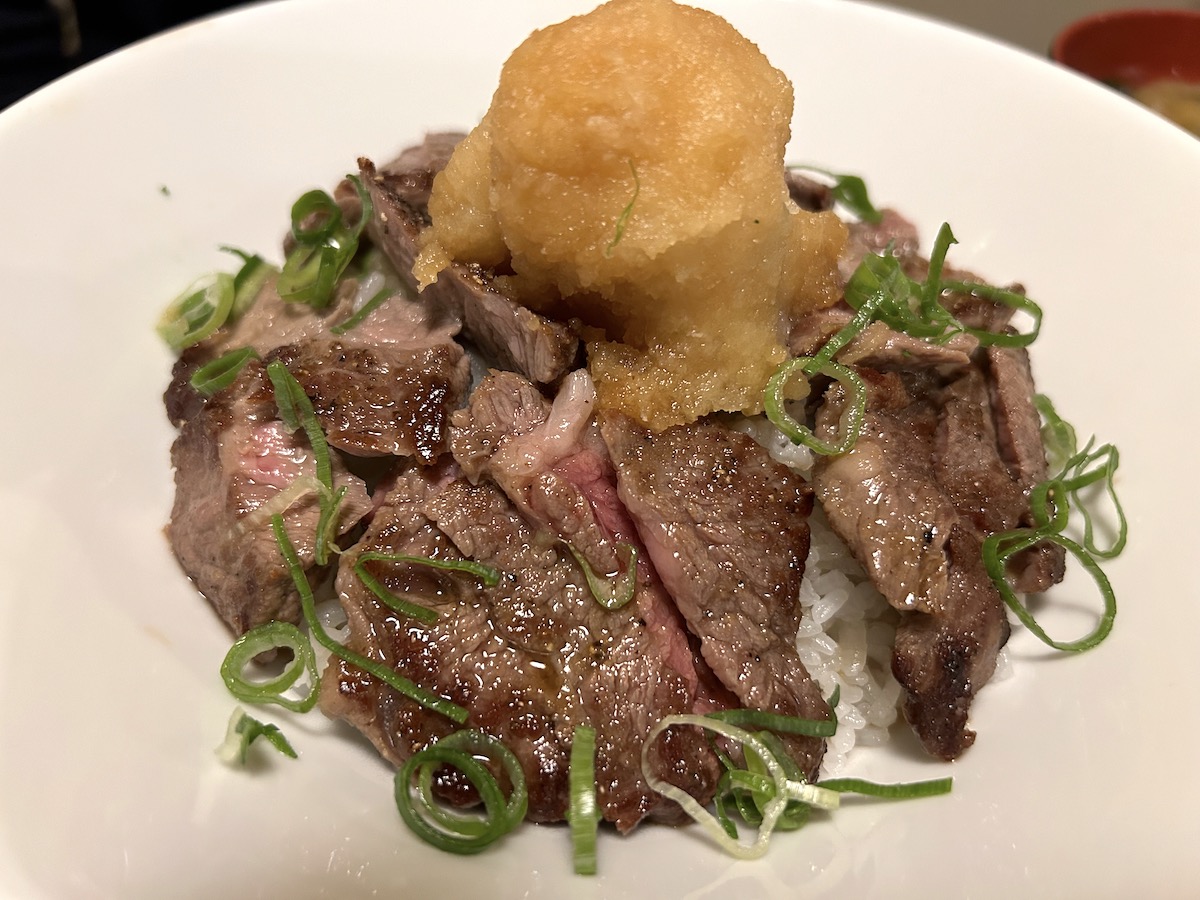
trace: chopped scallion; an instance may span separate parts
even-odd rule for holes
[[[629,164],[634,186],[631,198],[619,215],[616,224],[613,238],[606,247],[604,252],[606,257],[611,256],[612,252],[623,237],[636,202],[640,193],[640,180],[634,164],[630,159]]]
[[[638,552],[635,546],[626,542],[617,543],[617,553],[625,552],[624,572],[612,577],[598,575],[579,551],[567,541],[566,546],[584,573],[589,592],[600,605],[609,610],[620,609],[632,600],[636,593]]]
[[[396,774],[394,785],[395,802],[402,818],[419,837],[439,849],[462,854],[478,853],[516,827],[523,819],[527,808],[528,796],[524,774],[514,754],[495,738],[475,730],[455,732],[413,755]],[[458,769],[475,788],[484,806],[483,816],[465,814],[445,809],[434,799],[432,786],[434,773],[445,764]],[[499,782],[489,769],[475,757],[480,755],[494,759],[502,765],[510,784],[510,795],[506,801]],[[418,781],[416,796],[413,791],[414,774]]]
[[[735,726],[784,734],[819,737],[832,737],[836,732],[838,722],[835,711],[840,695],[840,687],[837,687],[829,700],[830,716],[825,719],[809,719],[761,710],[744,708],[729,709],[708,713],[709,717]]]
[[[306,712],[315,706],[319,681],[314,651],[308,639],[296,626],[286,622],[272,621],[249,630],[235,641],[229,650],[220,668],[222,678],[227,688],[234,697],[247,703],[260,704],[274,703],[295,712]],[[260,654],[279,650],[291,651],[292,656],[278,676],[262,681],[251,681],[245,675],[246,666]],[[284,693],[297,684],[302,674],[307,674],[308,692],[299,700],[286,697]]]
[[[596,795],[595,768],[595,731],[593,727],[581,725],[574,729],[569,765],[569,804],[567,817],[572,839],[574,873],[582,875],[594,875],[597,870],[597,860],[596,849],[599,814]]]
[[[261,737],[284,756],[294,759],[298,757],[294,749],[276,725],[264,723],[246,714],[241,707],[236,707],[230,718],[225,739],[216,749],[217,756],[227,764],[242,766],[246,764],[250,746]]]
[[[267,374],[272,383],[281,422],[292,431],[303,429],[312,448],[317,479],[322,489],[319,494],[321,512],[315,542],[315,555],[318,566],[327,564],[330,548],[337,549],[331,538],[336,535],[337,512],[345,493],[344,488],[335,492],[333,485],[331,461],[328,445],[315,414],[311,401],[298,382],[281,361],[275,359],[267,365]]]
[[[223,273],[211,273],[196,280],[170,304],[160,317],[156,326],[157,332],[170,347],[177,352],[195,344],[212,335],[227,319],[233,306],[235,293],[233,276]]]
[[[866,387],[861,377],[852,368],[830,361],[813,370],[809,368],[815,361],[815,357],[794,357],[783,364],[768,381],[764,397],[764,406],[767,418],[795,444],[802,444],[823,455],[838,455],[847,452],[856,441],[864,421],[866,402]],[[844,385],[848,395],[839,424],[841,437],[835,444],[821,440],[806,426],[797,421],[786,409],[786,389],[791,379],[799,374],[805,376],[820,373]]]
[[[1039,396],[1034,401],[1044,419],[1043,434],[1048,457],[1056,459],[1070,453],[1059,474],[1035,486],[1030,493],[1029,501],[1034,527],[1016,529],[990,535],[983,542],[982,552],[985,568],[1007,606],[1032,633],[1049,646],[1065,652],[1078,652],[1093,648],[1104,640],[1112,630],[1116,613],[1115,592],[1097,560],[1114,558],[1122,552],[1127,541],[1128,524],[1115,488],[1115,476],[1119,463],[1119,453],[1112,443],[1094,449],[1094,438],[1076,453],[1075,429],[1059,416],[1047,398]],[[1096,584],[1101,596],[1102,608],[1096,627],[1088,635],[1072,641],[1061,641],[1050,637],[1009,584],[1007,570],[1008,560],[1026,550],[1043,543],[1057,544],[1077,559]],[[1093,511],[1080,495],[1086,489],[1101,484],[1116,516],[1116,529],[1111,543],[1101,547],[1097,542]],[[1082,542],[1077,542],[1064,534],[1073,511],[1083,520]]]
[[[253,347],[243,347],[228,352],[202,366],[194,372],[189,381],[192,387],[204,396],[212,396],[236,382],[238,376],[251,359],[258,358]]]
[[[373,551],[360,553],[355,563],[355,572],[363,584],[384,604],[394,610],[428,624],[436,622],[438,618],[436,611],[409,602],[389,591],[366,567],[366,563],[375,561],[419,565],[447,571],[459,572],[473,575],[489,587],[499,584],[500,574],[497,570],[470,560],[448,560],[400,554],[391,554]]]
[[[302,195],[292,207],[292,232],[297,244],[288,255],[280,274],[277,286],[280,297],[286,301],[305,303],[316,308],[324,308],[330,303],[338,280],[356,254],[362,230],[372,214],[372,200],[356,175],[348,175],[348,179],[357,191],[363,212],[353,225],[347,224],[336,201],[323,191],[315,190]]]

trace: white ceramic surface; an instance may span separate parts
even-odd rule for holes
[[[361,153],[383,158],[430,129],[471,126],[486,107],[502,59],[530,30],[587,8],[590,0],[442,0],[428,5],[368,0],[291,0],[196,24],[103,59],[0,114],[3,437],[0,462],[0,895],[32,898],[157,897],[850,897],[1200,896],[1200,780],[1197,775],[1200,602],[1191,565],[1200,539],[1195,510],[1192,339],[1200,325],[1195,280],[1200,143],[1117,96],[1030,55],[882,8],[828,0],[711,0],[795,81],[797,100],[792,157],[866,175],[877,199],[915,215],[927,241],[946,218],[962,242],[950,258],[999,281],[1021,280],[1047,311],[1034,362],[1041,386],[1080,430],[1120,444],[1120,485],[1132,527],[1129,549],[1109,570],[1121,602],[1114,636],[1096,652],[1058,659],[1021,632],[1012,639],[1015,676],[984,691],[974,711],[978,745],[950,767],[922,759],[902,732],[888,749],[860,756],[853,771],[885,781],[953,774],[952,796],[899,805],[856,803],[796,834],[778,836],[766,861],[731,863],[690,832],[645,827],[628,840],[602,833],[598,878],[572,878],[565,830],[528,827],[495,852],[460,860],[423,847],[403,829],[390,802],[390,773],[357,738],[315,716],[280,720],[302,755],[247,776],[224,768],[212,754],[233,705],[216,672],[229,638],[175,566],[160,533],[171,506],[170,438],[160,402],[171,360],[151,329],[158,310],[197,273],[230,265],[220,243],[277,253],[291,200],[310,186],[331,186]],[[1056,594],[1067,607],[1091,597],[1079,575]]]

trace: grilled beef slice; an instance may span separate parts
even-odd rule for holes
[[[629,560],[626,547],[636,553],[636,579],[631,606],[649,630],[658,657],[684,680],[689,698],[676,712],[704,712],[736,705],[736,700],[723,689],[700,657],[679,612],[666,591],[617,492],[615,471],[591,414],[595,401],[595,389],[586,370],[577,370],[565,378],[552,404],[530,383],[515,373],[491,372],[472,393],[468,407],[455,413],[451,444],[457,461],[475,482],[486,475],[499,486],[530,523],[570,547],[596,573],[622,579]]]
[[[517,371],[537,384],[552,384],[572,367],[578,351],[578,339],[567,326],[546,318],[516,303],[496,287],[489,273],[478,266],[455,263],[422,293],[442,304],[463,322],[463,333],[484,358],[500,368]],[[421,230],[428,225],[426,214],[405,198],[412,197],[411,178],[398,170],[399,159],[384,171],[378,171],[370,159],[359,158],[360,176],[374,205],[374,214],[367,227],[374,242],[380,247],[399,273],[415,287],[410,275]]]
[[[172,515],[165,534],[183,569],[236,635],[273,619],[296,622],[299,618],[299,598],[266,518],[254,512],[299,477],[316,475],[312,452],[302,432],[290,433],[278,419],[274,393],[261,364],[254,360],[231,387],[203,404],[183,425],[172,449],[176,491]],[[284,514],[285,524],[311,583],[319,582],[326,570],[314,564],[314,542],[319,509],[314,493],[290,506]],[[334,485],[348,489],[340,514],[340,532],[347,531],[371,508],[363,484],[333,457]]]
[[[359,544],[343,557],[336,586],[350,621],[349,647],[388,664],[417,683],[464,706],[469,712],[468,726],[482,729],[505,743],[519,758],[530,789],[529,819],[542,822],[562,820],[568,804],[568,757],[575,727],[587,724],[597,729],[597,800],[604,818],[626,832],[646,817],[678,822],[679,808],[648,788],[640,770],[641,746],[651,727],[665,715],[685,709],[689,695],[683,680],[656,654],[653,637],[633,607],[609,612],[590,596],[581,570],[565,549],[541,538],[493,483],[438,479],[416,470],[400,478]],[[359,727],[388,759],[397,764],[456,727],[348,664],[334,659],[323,687],[322,709]],[[371,563],[377,577],[391,590],[440,613],[437,622],[428,627],[384,608],[353,573],[354,559],[367,550],[446,558],[470,558],[502,572],[499,584],[488,589],[471,576],[437,572],[428,568]],[[656,743],[651,758],[656,772],[706,802],[712,794],[720,767],[700,734],[682,728]],[[448,780],[440,788],[453,801],[466,804],[476,799],[467,787]]]
[[[828,718],[830,710],[800,660],[794,644],[799,622],[798,591],[809,547],[808,517],[812,503],[811,489],[796,473],[770,459],[766,451],[746,436],[711,423],[677,426],[653,435],[625,416],[601,415],[601,431],[616,469],[618,494],[631,516],[653,563],[693,634],[699,637],[703,659],[743,707],[812,719]],[[802,770],[814,779],[825,747],[821,739],[792,737],[786,743]]]
[[[1003,602],[982,565],[980,547],[986,536],[1029,523],[1028,489],[1045,474],[1045,461],[1039,437],[1034,448],[1028,420],[1023,430],[1014,422],[1026,413],[995,411],[994,371],[976,364],[947,381],[931,370],[883,373],[860,368],[868,387],[867,412],[858,441],[841,457],[819,459],[814,468],[814,488],[833,529],[843,538],[887,601],[904,613],[893,656],[893,671],[907,692],[905,714],[928,750],[941,758],[954,759],[972,743],[975,735],[966,728],[970,701],[994,672],[995,656],[1010,633]],[[846,395],[840,385],[830,388],[817,416],[818,434],[831,438],[842,415]],[[1036,564],[1044,586],[1061,579],[1061,564],[1054,573],[1054,551],[1041,551],[1031,560],[1018,561],[1017,582],[1034,580],[1020,573]],[[1014,409],[1032,403],[1008,398]]]

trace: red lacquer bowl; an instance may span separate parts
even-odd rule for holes
[[[1200,10],[1169,9],[1108,11],[1073,22],[1057,36],[1051,48],[1052,59],[1101,81],[1127,88],[1136,88],[1149,82],[1166,79],[1200,83]]]

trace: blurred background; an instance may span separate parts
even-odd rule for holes
[[[76,67],[134,41],[201,16],[240,4],[227,0],[0,0],[0,109]],[[1054,36],[1071,21],[1093,13],[1120,8],[1200,8],[1200,0],[892,0],[887,5],[905,8],[985,33],[1040,54],[1046,53]]]

